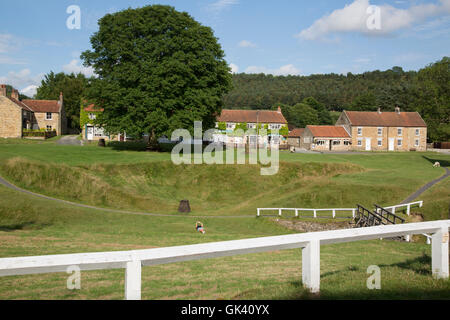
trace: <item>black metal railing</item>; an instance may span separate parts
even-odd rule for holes
[[[357,205],[357,209],[355,215],[355,222],[356,226],[361,227],[367,227],[387,224],[383,222],[383,218],[379,215],[367,209],[360,205]]]
[[[383,220],[388,222],[388,224],[401,224],[405,223],[405,219],[402,218],[384,208],[380,206],[375,204],[375,211],[378,215],[382,217]]]

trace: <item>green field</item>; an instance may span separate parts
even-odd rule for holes
[[[111,148],[60,146],[52,141],[41,143],[18,141],[0,141],[0,174],[20,187],[59,198],[103,207],[165,214],[169,216],[146,216],[85,209],[24,194],[0,186],[0,257],[125,250],[172,246],[288,234],[293,232],[281,226],[273,219],[256,219],[256,207],[352,207],[358,202],[371,208],[374,202],[384,205],[397,204],[423,185],[444,174],[444,169],[432,168],[433,161],[450,162],[450,156],[432,153],[323,155],[281,153],[280,173],[272,177],[259,176],[259,166],[173,166],[170,161],[170,154],[115,150]],[[142,299],[292,299],[315,298],[301,287],[301,250],[288,250],[278,252],[248,255],[143,268]],[[431,276],[430,247],[419,240],[416,244],[390,241],[372,241],[323,246],[321,250],[321,299],[429,299],[450,298],[450,281],[433,280]],[[83,272],[80,292],[66,290],[67,274],[48,274],[0,278],[0,299],[123,299],[124,270]],[[450,179],[446,179],[422,196],[426,206],[413,211],[422,214],[425,220],[447,219],[450,199]],[[207,230],[206,236],[196,233],[194,229],[196,218],[176,214],[177,203],[183,199],[190,199],[194,215],[201,215]],[[382,272],[382,290],[372,292],[366,288],[367,268],[371,265],[380,265]]]

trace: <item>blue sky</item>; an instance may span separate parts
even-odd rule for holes
[[[0,83],[7,83],[17,87],[22,93],[32,95],[43,76],[50,71],[81,72],[91,76],[92,71],[82,66],[79,56],[81,52],[90,48],[89,38],[97,29],[97,20],[105,14],[130,7],[139,7],[155,3],[172,5],[178,10],[187,12],[202,24],[212,27],[226,54],[226,59],[235,72],[307,75],[325,73],[358,73],[374,70],[385,70],[398,65],[407,70],[417,70],[450,54],[450,0],[346,0],[318,0],[314,1],[288,0],[267,1],[263,0],[165,0],[155,1],[133,0],[46,0],[40,1],[16,0],[6,3],[2,2],[0,12]],[[70,15],[66,11],[70,5],[78,5],[81,11],[81,29],[67,29],[66,22]]]

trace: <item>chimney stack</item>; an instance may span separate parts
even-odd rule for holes
[[[399,107],[398,106],[395,108],[395,112],[398,114],[400,114],[401,111]]]
[[[61,106],[63,103],[63,92],[60,92],[59,103]]]
[[[382,114],[381,108],[378,108],[378,114]]]
[[[279,105],[278,108],[277,112],[281,114],[282,113],[281,108]]]
[[[6,96],[6,85],[4,84],[0,84],[0,96]]]
[[[18,90],[17,90],[13,88],[11,94],[11,98],[18,100],[19,100],[19,95]]]

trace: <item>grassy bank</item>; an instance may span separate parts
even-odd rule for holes
[[[202,220],[207,228],[206,236],[194,231],[195,219],[184,217],[152,217],[103,213],[54,203],[44,199],[39,199],[0,187],[0,257],[141,249],[286,234],[291,232],[266,219],[247,218],[209,219]],[[289,250],[277,252],[189,262],[143,268],[142,281],[143,299],[296,299],[315,298],[301,287],[301,250]],[[406,243],[387,241],[370,241],[335,245],[323,246],[321,250],[321,299],[450,299],[450,282],[433,280],[430,273],[430,246],[419,243]],[[82,272],[81,291],[71,291],[66,288],[67,274],[61,273],[0,278],[0,299],[123,299],[124,270]],[[371,265],[379,265],[382,273],[382,291],[371,291],[366,288],[367,268]]]

